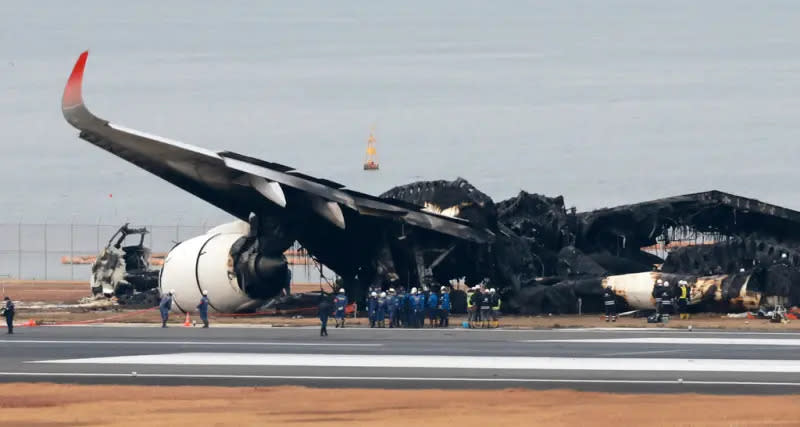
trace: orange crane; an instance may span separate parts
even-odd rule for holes
[[[378,170],[379,166],[376,149],[375,147],[376,139],[374,136],[374,128],[370,133],[367,143],[366,156],[365,162],[363,167],[365,171],[370,170]]]

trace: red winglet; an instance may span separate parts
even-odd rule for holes
[[[62,110],[83,104],[82,93],[82,83],[84,70],[89,51],[87,50],[80,55],[69,78],[64,91],[62,99]]]

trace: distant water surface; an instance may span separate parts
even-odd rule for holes
[[[227,149],[282,163],[372,194],[412,180],[466,178],[498,201],[522,190],[557,195],[582,210],[717,188],[800,210],[800,196],[797,192],[800,124],[800,1],[647,1],[631,0],[539,1],[236,1],[232,2],[160,1],[117,2],[71,1],[1,2],[0,7],[0,119],[2,125],[0,222],[63,222],[214,223],[228,219],[225,213],[78,139],[59,113],[61,90],[79,52],[91,48],[84,95],[90,108],[100,116],[131,127],[212,149]],[[376,125],[381,170],[374,174],[361,170],[369,129]]]

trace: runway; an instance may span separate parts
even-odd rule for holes
[[[154,326],[20,327],[17,334],[0,336],[0,381],[47,382],[110,384],[209,385],[242,386],[265,385],[300,385],[331,388],[350,387],[401,388],[463,388],[492,389],[518,387],[541,389],[564,388],[583,390],[623,392],[687,392],[737,394],[800,393],[800,333],[770,333],[636,329],[484,330],[330,329],[330,337],[320,338],[317,328],[257,328],[213,327],[209,329],[173,327],[164,329]]]

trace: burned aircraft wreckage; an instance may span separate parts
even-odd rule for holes
[[[93,116],[84,104],[81,91],[87,52],[78,59],[64,92],[61,109],[67,121],[80,131],[81,138],[158,176],[233,215],[239,220],[178,244],[167,255],[158,280],[161,291],[176,290],[174,309],[193,308],[204,289],[210,293],[212,309],[222,312],[251,311],[287,288],[290,279],[284,251],[297,240],[314,258],[338,274],[351,299],[360,300],[370,286],[392,287],[440,283],[463,277],[469,285],[487,279],[502,292],[508,310],[524,313],[566,313],[576,311],[579,298],[585,311],[598,310],[603,286],[612,285],[621,301],[633,308],[653,307],[649,296],[654,278],[684,279],[693,284],[692,302],[698,307],[727,310],[742,309],[769,302],[800,304],[799,267],[800,213],[720,192],[701,193],[582,213],[565,208],[563,197],[550,198],[523,192],[516,197],[497,203],[464,180],[423,182],[397,187],[377,197],[350,190],[338,183],[305,175],[293,168],[227,151],[217,152],[136,131]]]

